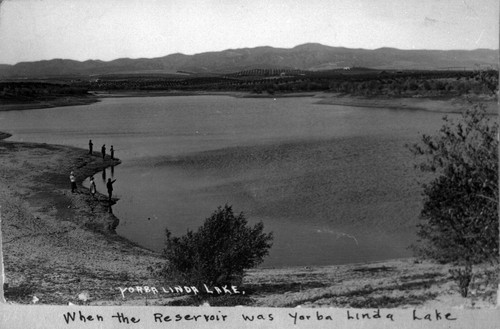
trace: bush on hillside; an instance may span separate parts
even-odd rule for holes
[[[224,208],[220,207],[214,212],[196,232],[189,230],[186,235],[179,237],[172,237],[171,232],[166,229],[166,245],[164,251],[166,262],[163,272],[164,277],[179,280],[182,284],[197,285],[206,284],[207,286],[234,285],[240,284],[244,274],[244,270],[249,269],[261,263],[272,245],[272,233],[263,233],[264,227],[262,221],[252,227],[248,225],[243,213],[236,216],[233,211],[231,206],[226,205]]]
[[[418,235],[423,243],[416,248],[420,255],[442,262],[457,265],[457,269],[452,270],[452,274],[459,284],[461,293],[465,297],[472,279],[472,266],[487,261],[498,261],[499,234],[498,215],[498,123],[490,121],[482,107],[478,106],[464,112],[458,123],[445,118],[445,123],[437,135],[433,136],[424,135],[420,144],[415,144],[411,149],[415,155],[423,157],[419,167],[422,171],[436,174],[435,179],[424,186],[424,203],[421,217],[423,221],[419,226]]]

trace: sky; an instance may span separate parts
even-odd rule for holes
[[[311,42],[340,47],[374,49],[382,47],[391,47],[403,49],[456,49],[499,48],[499,0],[141,0],[0,0],[0,63],[5,64],[59,58],[79,60],[98,59],[107,61],[119,58],[153,58],[175,53],[193,54],[210,51],[262,46],[289,48]]]

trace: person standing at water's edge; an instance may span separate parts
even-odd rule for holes
[[[89,140],[89,155],[92,155],[93,151],[93,145],[92,140]]]
[[[103,160],[105,157],[106,149],[105,144],[104,144],[101,149],[102,156]]]
[[[113,146],[111,146],[110,151],[111,159],[114,160],[114,150]]]
[[[91,194],[93,198],[95,198],[96,190],[96,185],[94,179],[94,178],[92,175],[90,178],[90,187],[89,185],[90,194]]]
[[[74,173],[75,172],[71,171],[70,176],[71,188],[71,192],[74,193],[75,193],[76,189],[77,189],[76,182],[76,176],[75,178]]]
[[[108,178],[107,184],[106,184],[108,192],[109,200],[111,203],[113,188],[113,184],[116,180],[116,179],[112,181],[111,178]]]

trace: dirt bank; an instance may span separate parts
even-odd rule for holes
[[[92,96],[69,96],[65,97],[60,97],[48,100],[17,101],[5,101],[0,102],[0,111],[27,110],[37,109],[58,107],[67,106],[86,105],[94,103],[99,101],[99,98]]]
[[[6,282],[5,299],[17,302],[30,302],[35,295],[42,303],[66,304],[70,302],[79,303],[78,295],[84,291],[89,292],[92,300],[114,300],[117,296],[117,285],[150,282],[147,267],[159,260],[159,256],[116,235],[110,228],[116,225],[118,220],[109,210],[109,204],[104,194],[95,199],[80,185],[84,178],[95,173],[105,167],[119,164],[119,160],[103,159],[96,153],[90,156],[86,150],[62,146],[28,143],[16,143],[0,141],[0,200],[2,207],[2,237]],[[75,171],[79,187],[78,193],[71,194],[69,176],[70,171]]]
[[[422,110],[428,111],[449,113],[453,112],[458,113],[472,106],[472,104],[482,103],[486,108],[487,113],[494,114],[498,114],[498,102],[490,97],[481,97],[477,96],[463,97],[434,98],[418,97],[405,98],[401,97],[390,97],[378,96],[370,97],[350,96],[335,94],[324,93],[317,96],[322,99],[317,104],[350,106],[359,107],[381,108],[392,109],[399,109]]]

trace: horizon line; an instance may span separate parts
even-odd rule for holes
[[[68,58],[56,57],[49,59],[44,59],[28,61],[22,61],[12,64],[4,63],[0,63],[0,65],[14,66],[19,64],[51,61],[56,60],[65,60],[79,62],[81,63],[91,61],[98,61],[108,63],[118,60],[129,59],[133,60],[144,59],[155,59],[162,58],[174,55],[193,56],[209,53],[218,53],[228,51],[232,51],[252,49],[263,48],[269,48],[287,50],[291,50],[302,46],[311,45],[317,45],[332,48],[338,48],[354,50],[370,50],[374,51],[384,49],[388,49],[404,51],[473,51],[484,50],[499,51],[499,48],[494,49],[490,48],[459,49],[428,49],[424,48],[414,49],[406,49],[386,46],[370,49],[372,48],[352,48],[341,46],[332,46],[314,42],[308,42],[288,48],[265,45],[252,47],[234,48],[228,48],[221,50],[213,50],[190,54],[175,52],[160,56],[150,57],[119,57],[109,60],[105,60],[90,58],[83,60]]]

